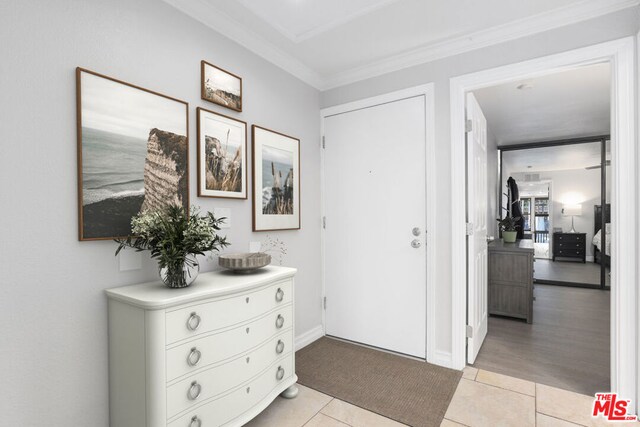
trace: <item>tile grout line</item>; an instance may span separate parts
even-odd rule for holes
[[[589,427],[583,424],[577,423],[571,421],[551,415],[540,412],[536,412],[536,414],[540,414],[557,420],[561,421],[580,427]]]
[[[307,425],[311,420],[319,414],[320,414],[322,410],[332,402],[335,398],[327,395],[329,397],[330,397],[330,400],[324,405],[315,413],[305,422],[303,423],[301,427],[303,427]],[[327,414],[322,414],[325,415]]]
[[[445,420],[461,425],[465,427],[471,427],[463,423],[456,421],[453,420],[445,417],[445,418],[442,419]]]
[[[523,396],[535,398],[537,396],[533,396],[529,394],[522,393],[517,391],[508,389],[498,386],[482,382],[483,381],[472,381],[477,383],[502,390],[515,393]],[[470,382],[472,380],[465,379]],[[466,378],[461,378],[462,381]]]
[[[324,413],[320,413],[323,415],[327,417],[335,420],[341,423],[342,424],[346,425],[350,427],[354,427],[352,425],[347,423],[344,421],[329,415]]]

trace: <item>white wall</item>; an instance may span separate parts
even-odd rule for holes
[[[297,335],[308,331],[321,324],[319,168],[319,92],[159,0],[79,0],[27,1],[11,0],[0,2],[0,132],[2,136],[0,162],[0,425],[61,426],[71,425],[108,427],[107,316],[104,288],[156,279],[156,263],[144,257],[142,270],[119,273],[113,241],[79,242],[77,238],[75,67],[80,66],[190,102],[190,200],[204,209],[227,207],[232,209],[231,251],[246,251],[251,240],[264,240],[265,233],[251,233],[251,200],[204,199],[196,197],[196,106],[201,106],[301,138],[302,230],[268,233],[285,241],[288,249],[284,264],[298,268],[296,300]],[[200,62],[203,58],[244,77],[244,113],[237,113],[200,100]],[[215,265],[207,261],[202,270],[212,269]]]
[[[488,211],[487,215],[488,236],[492,236],[497,239],[499,236],[498,224],[496,219],[500,217],[498,198],[499,194],[498,182],[499,180],[497,140],[491,129],[490,123],[488,123],[487,140],[487,172],[488,206],[487,204]]]
[[[321,107],[328,107],[430,82],[435,82],[436,156],[437,193],[435,199],[438,204],[435,235],[437,251],[436,279],[437,321],[436,351],[443,355],[451,352],[452,345],[451,284],[451,224],[450,209],[452,196],[450,183],[451,171],[449,81],[452,77],[521,61],[637,34],[638,26],[638,15],[635,9],[620,12],[535,35],[402,70],[327,91],[321,94]],[[457,194],[452,197],[464,197]]]

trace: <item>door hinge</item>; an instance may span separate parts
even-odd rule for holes
[[[473,235],[474,231],[473,223],[466,223],[466,235],[469,236]]]
[[[466,325],[466,337],[469,338],[473,338],[473,327],[470,325]]]
[[[473,123],[471,119],[467,119],[465,123],[465,131],[467,132],[471,132],[473,129]]]
[[[322,225],[323,229],[326,229],[326,216],[323,216],[322,219]]]
[[[322,136],[322,148],[325,149],[325,136]]]
[[[324,297],[323,298],[323,307],[326,311],[327,305],[327,300],[326,296]]]

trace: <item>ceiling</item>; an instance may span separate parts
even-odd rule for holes
[[[518,81],[482,89],[474,92],[487,120],[489,130],[496,139],[499,145],[503,145],[587,136],[606,135],[610,133],[610,63],[604,63],[579,68],[523,81]]]
[[[502,162],[503,170],[508,174],[512,174],[520,172],[531,173],[551,171],[583,169],[589,167],[600,164],[601,160],[601,144],[598,142],[592,143],[578,144],[520,150],[506,151],[502,152]]]
[[[200,21],[317,88],[323,90],[437,59],[593,18],[640,4],[639,0],[426,0],[163,0],[181,11]]]

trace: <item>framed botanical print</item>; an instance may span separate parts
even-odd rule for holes
[[[144,210],[164,208],[167,204],[178,204],[189,210],[188,131],[188,103],[81,68],[76,68],[77,99],[78,206],[79,214],[79,240],[101,240],[131,236],[131,218]]]
[[[198,107],[197,110],[198,150],[198,197],[214,197],[247,199],[247,126],[245,122]]]
[[[261,231],[295,229],[300,229],[300,140],[268,129],[253,125],[252,129],[253,151],[253,231]]]
[[[201,98],[211,102],[236,111],[242,112],[242,79],[238,76],[203,60],[201,63]]]

